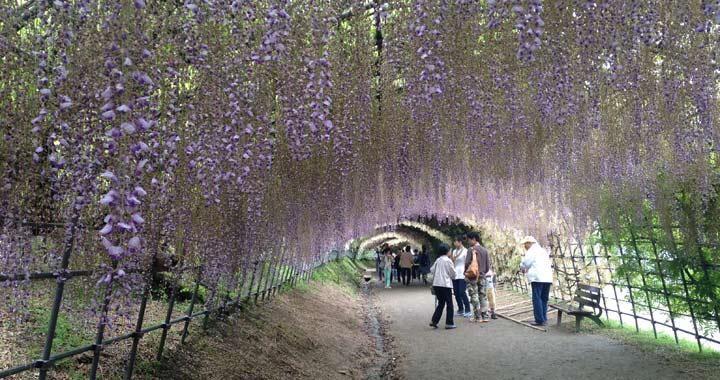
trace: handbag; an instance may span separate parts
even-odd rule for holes
[[[468,268],[464,273],[465,277],[469,280],[475,280],[479,278],[479,270],[478,259],[476,251],[473,250],[473,259]]]

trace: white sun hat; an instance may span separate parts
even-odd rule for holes
[[[537,243],[537,241],[534,237],[530,236],[525,236],[527,237],[524,237],[520,244],[531,243]]]

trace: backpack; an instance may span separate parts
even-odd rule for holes
[[[473,259],[468,268],[464,273],[465,277],[469,280],[475,280],[479,278],[479,269],[477,252],[474,250],[472,250],[473,254]]]

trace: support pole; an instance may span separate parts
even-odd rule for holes
[[[60,308],[62,303],[64,292],[65,280],[58,278],[56,288],[55,296],[52,308],[46,336],[46,341],[43,350],[42,358],[38,365],[40,369],[39,376],[40,380],[46,379],[49,368],[48,363],[51,354]],[[62,259],[60,269],[63,272],[67,271],[75,240],[76,228],[78,221],[78,216],[77,214],[72,217],[65,245]]]
[[[203,269],[202,264],[198,268],[198,272],[193,293],[189,307],[185,318],[185,322],[181,339],[181,344],[185,343],[188,333],[189,325],[192,318],[194,307],[197,300]]]

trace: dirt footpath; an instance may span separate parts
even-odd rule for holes
[[[365,370],[376,361],[375,345],[368,333],[361,299],[331,285],[308,285],[309,289],[281,295],[269,303],[250,311],[236,314],[235,320],[217,324],[208,331],[208,335],[192,334],[190,342],[173,353],[155,379],[250,380],[301,379],[345,380],[349,379],[364,380]]]
[[[576,334],[563,328],[550,327],[547,333],[531,329],[503,319],[494,320],[486,324],[472,324],[463,318],[456,318],[457,330],[444,330],[444,315],[439,329],[435,330],[428,326],[433,311],[434,301],[427,287],[412,286],[408,288],[393,284],[393,289],[376,289],[376,301],[390,321],[388,332],[394,336],[397,351],[402,355],[398,372],[411,380],[428,380],[481,378],[498,380],[503,379],[564,379],[601,380],[616,379],[655,380],[700,379],[660,357],[642,352],[622,343],[601,335]]]

